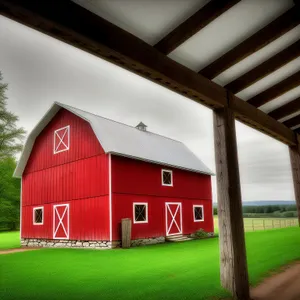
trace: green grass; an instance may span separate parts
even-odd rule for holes
[[[2,273],[0,299],[6,300],[11,299],[51,300],[62,299],[165,299],[216,299],[212,296],[225,297],[229,294],[220,287],[219,278],[219,259],[218,238],[202,240],[181,243],[165,244],[134,248],[126,250],[120,249],[104,251],[72,249],[45,249],[4,255],[0,255],[0,264]],[[271,271],[279,268],[283,265],[300,258],[300,229],[295,227],[276,230],[252,232],[246,233],[249,272],[251,284],[256,284]],[[2,234],[0,234],[0,243],[2,244]]]
[[[251,231],[265,230],[274,229],[284,228],[285,227],[298,226],[298,219],[296,218],[244,218],[244,228],[246,232]],[[219,233],[218,226],[218,217],[214,215],[214,229],[215,233]]]
[[[0,250],[4,250],[14,248],[19,248],[20,246],[20,232],[18,231],[14,231],[12,232],[0,232]]]

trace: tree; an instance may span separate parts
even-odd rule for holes
[[[6,158],[14,156],[17,153],[22,150],[22,141],[24,137],[25,131],[22,127],[17,126],[18,117],[11,112],[7,110],[7,97],[5,96],[5,92],[7,89],[7,84],[2,83],[2,75],[0,71],[0,161]]]
[[[14,170],[16,166],[16,162],[14,158],[9,157],[4,159],[0,160],[0,213],[0,228],[3,230],[16,230],[19,224],[19,218],[20,196],[20,179],[12,177]]]

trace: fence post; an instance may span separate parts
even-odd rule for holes
[[[265,231],[265,220],[263,218],[263,225]]]
[[[254,228],[254,220],[252,218],[252,225],[253,231],[255,231]]]
[[[129,248],[131,245],[131,219],[127,218],[121,220],[122,234],[122,248]]]
[[[272,219],[272,229],[274,229],[274,219]]]

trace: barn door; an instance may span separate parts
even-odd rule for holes
[[[166,203],[166,235],[168,236],[172,235],[181,234],[182,232],[182,210],[181,203],[177,203],[173,202],[175,203]]]
[[[53,239],[69,239],[69,204],[62,204],[58,205],[54,205],[53,218]]]

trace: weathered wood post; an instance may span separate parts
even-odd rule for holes
[[[214,111],[214,129],[215,153],[217,180],[218,204],[219,225],[221,282],[222,286],[232,292],[233,296],[237,299],[249,299],[249,286],[245,244],[244,227],[242,212],[242,206],[239,174],[237,150],[236,135],[234,113],[230,108],[222,108]]]
[[[300,227],[300,137],[297,133],[296,135],[297,145],[295,146],[290,146],[289,148],[290,160],[291,164],[292,172],[294,187],[294,191],[297,209],[298,215],[298,223]]]
[[[122,248],[130,248],[131,244],[131,219],[127,218],[121,220],[122,234]]]

